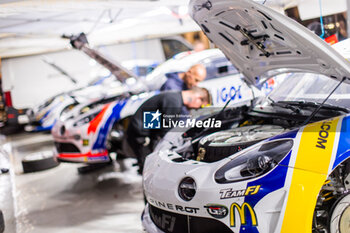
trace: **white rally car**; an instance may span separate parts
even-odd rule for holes
[[[57,157],[60,161],[90,163],[102,163],[110,160],[109,152],[117,152],[118,156],[126,154],[123,145],[124,132],[127,126],[129,117],[134,114],[140,105],[146,100],[155,94],[155,92],[146,93],[125,97],[103,106],[96,106],[88,111],[82,111],[86,105],[77,106],[75,111],[71,111],[65,116],[58,120],[52,130],[52,134],[55,142],[57,153]],[[219,49],[212,49],[196,53],[182,54],[159,66],[146,78],[145,82],[149,89],[159,88],[165,80],[164,74],[173,71],[185,71],[193,65],[200,62],[206,66],[207,70],[207,79],[201,83],[201,86],[208,88],[213,93],[214,106],[222,106],[224,102],[231,98],[231,105],[249,105],[252,99],[256,96],[262,95],[257,89],[249,87],[242,79],[242,77],[227,59]]]
[[[222,120],[222,130],[210,128],[206,129],[192,128],[183,133],[174,131],[168,133],[158,145],[155,151],[146,158],[143,173],[143,182],[144,192],[147,202],[142,218],[143,227],[150,233],[210,233],[214,232],[227,233],[247,232],[252,233],[305,233],[312,232],[349,233],[350,227],[350,65],[347,60],[314,34],[294,21],[264,6],[248,0],[192,0],[190,6],[192,16],[209,38],[229,57],[231,61],[246,77],[252,85],[257,79],[267,77],[277,69],[293,72],[291,76],[282,83],[266,98],[254,104],[248,111],[240,108],[228,108],[216,115],[212,115],[208,119]]]

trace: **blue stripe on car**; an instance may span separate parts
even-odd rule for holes
[[[36,127],[31,131],[35,132],[48,131],[52,129],[55,124],[57,120],[55,119],[53,123],[53,124],[50,125],[45,127],[41,126],[38,126]]]
[[[106,147],[106,140],[108,133],[109,130],[112,126],[116,120],[119,120],[121,111],[127,102],[128,101],[122,100],[120,101],[118,101],[114,107],[113,106],[112,112],[106,121],[102,121],[102,123],[105,122],[103,126],[100,129],[96,140],[94,144],[92,149],[94,150],[97,149],[105,149]]]
[[[40,119],[39,122],[41,124],[43,124],[43,122],[48,115],[57,107],[62,103],[60,102],[58,103],[57,103],[48,110],[46,112]]]
[[[288,169],[288,166],[291,155],[291,151],[287,156],[287,157],[283,159],[279,166],[276,167],[273,171],[269,173],[265,176],[260,179],[248,183],[247,187],[261,185],[261,187],[258,193],[250,196],[246,196],[244,202],[249,203],[253,209],[257,203],[268,194],[284,187],[285,182]],[[246,224],[240,226],[240,232],[259,233],[257,227],[252,225],[252,221],[251,216],[246,216]],[[258,224],[260,219],[257,218]]]
[[[288,155],[282,160],[278,166],[274,168],[271,172],[256,180],[248,183],[246,187],[261,185],[261,187],[258,193],[250,196],[245,196],[244,202],[248,203],[253,209],[260,200],[261,200],[267,195],[275,191],[284,187],[289,163],[291,156],[292,151],[290,151]],[[241,225],[240,232],[259,233],[257,227],[252,225],[252,220],[250,216],[246,216],[246,225]],[[278,139],[287,138],[295,138],[297,134],[298,130],[295,130],[270,138],[269,141]],[[259,225],[259,218],[258,223]]]
[[[340,136],[338,144],[338,148],[335,160],[333,165],[333,169],[342,162],[346,159],[349,158],[350,154],[349,147],[350,149],[350,116],[347,116],[343,118],[341,128]]]

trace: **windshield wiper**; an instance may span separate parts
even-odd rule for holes
[[[308,101],[280,101],[277,103],[283,103],[291,105],[296,105],[302,107],[318,107],[322,104],[320,103]],[[345,113],[349,113],[350,111],[350,110],[344,107],[337,106],[330,104],[324,104],[320,107],[322,108],[331,110],[340,111]]]
[[[275,101],[270,97],[267,98],[271,101],[271,106],[277,106],[283,108],[289,109],[293,111],[295,113],[299,114],[301,111],[302,110],[298,107],[296,107],[289,103],[281,101],[275,102],[277,101]]]

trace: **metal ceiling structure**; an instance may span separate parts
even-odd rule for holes
[[[188,0],[182,1],[175,1],[165,0],[155,1],[139,0],[135,1],[105,0],[90,0],[66,1],[62,0],[44,1],[29,0],[31,1],[1,1],[0,5],[0,57],[13,57],[65,49],[69,48],[68,41],[60,37],[63,35],[70,35],[85,32],[88,36],[92,46],[104,44],[110,44],[124,41],[137,40],[186,32],[199,30],[198,26],[189,17],[187,13]]]
[[[36,0],[0,0],[0,57],[5,58],[35,54],[66,49],[70,49],[68,41],[60,37],[63,35],[68,35],[77,34],[83,32],[87,34],[91,46],[119,43],[134,40],[139,40],[200,30],[187,13],[187,8],[189,0],[147,0],[52,0],[48,1]],[[304,2],[312,0],[254,0],[282,12],[286,8],[292,7]]]

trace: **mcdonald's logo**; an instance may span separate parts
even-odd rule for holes
[[[252,224],[252,226],[258,226],[256,214],[253,208],[248,203],[244,203],[240,206],[239,204],[235,203],[233,203],[230,208],[230,225],[231,227],[235,227],[236,223],[236,219],[235,208],[236,210],[237,208],[240,219],[241,225],[247,225],[246,216],[247,218],[246,211],[247,209],[250,214]]]

